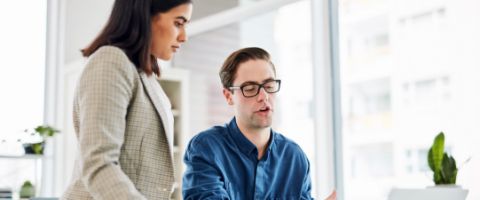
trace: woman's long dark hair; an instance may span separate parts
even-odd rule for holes
[[[115,0],[111,14],[107,23],[100,33],[89,46],[81,50],[83,56],[88,57],[101,47],[105,45],[111,45],[122,49],[137,68],[142,70],[149,75],[153,73],[160,77],[160,70],[156,58],[151,54],[150,49],[152,37],[151,32],[151,20],[153,16],[159,13],[164,13],[177,6],[191,2],[191,0]]]

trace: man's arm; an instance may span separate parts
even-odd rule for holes
[[[310,174],[310,164],[306,156],[306,155],[303,154],[306,162],[307,168],[303,182],[303,185],[301,193],[302,198],[300,199],[305,199],[309,200],[311,199],[313,200],[313,198],[311,195],[311,190],[312,186]]]
[[[183,179],[183,198],[186,200],[204,200],[209,199],[222,200],[226,200],[230,199],[226,189],[225,182],[216,163],[214,157],[215,153],[211,147],[206,147],[201,142],[197,142],[195,137],[190,143],[185,154],[184,161],[186,165],[186,170]]]

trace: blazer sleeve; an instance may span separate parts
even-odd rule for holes
[[[119,160],[120,152],[124,139],[124,135],[126,128],[126,117],[129,104],[132,95],[138,84],[138,73],[124,53],[120,49],[113,47],[102,47],[90,57],[88,62],[81,76],[77,87],[76,100],[78,104],[79,112],[79,150],[80,148],[82,166],[81,171],[82,181],[88,192],[96,199],[145,199],[119,165]]]

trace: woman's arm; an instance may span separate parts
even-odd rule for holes
[[[76,100],[79,107],[79,144],[81,156],[82,176],[82,180],[86,188],[95,199],[145,199],[129,178],[122,170],[119,165],[120,150],[124,141],[126,122],[127,109],[135,86],[135,77],[136,71],[134,67],[130,66],[129,61],[125,54],[120,49],[113,47],[101,47],[96,53],[92,55],[80,79],[78,87]]]

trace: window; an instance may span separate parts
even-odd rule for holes
[[[0,100],[0,119],[2,131],[0,133],[0,155],[9,155],[22,153],[23,149],[17,139],[26,139],[22,134],[24,129],[32,128],[43,123],[44,107],[44,96],[46,37],[47,5],[47,0],[28,0],[26,1],[0,1],[0,22],[2,29],[0,36],[0,55],[2,55],[2,59],[0,59],[0,90],[2,93]],[[1,156],[0,175],[0,188],[11,188],[15,190],[20,187],[23,181],[29,180],[38,185],[39,180],[36,176],[40,171],[38,160],[9,159]]]
[[[433,185],[432,174],[427,164],[427,153],[435,135],[442,131],[446,134],[446,149],[453,154],[460,169],[458,173],[457,184],[470,190],[468,200],[480,199],[480,187],[476,182],[476,169],[480,168],[480,161],[473,159],[466,165],[461,164],[472,155],[479,154],[478,142],[480,129],[477,116],[480,111],[479,75],[480,71],[479,65],[480,27],[474,19],[480,19],[480,14],[472,7],[479,7],[480,3],[475,1],[464,1],[451,4],[441,0],[432,0],[420,5],[417,1],[351,0],[339,0],[339,49],[342,119],[343,157],[344,195],[346,200],[363,199],[386,199],[388,193],[392,187],[414,187],[421,188]]]

